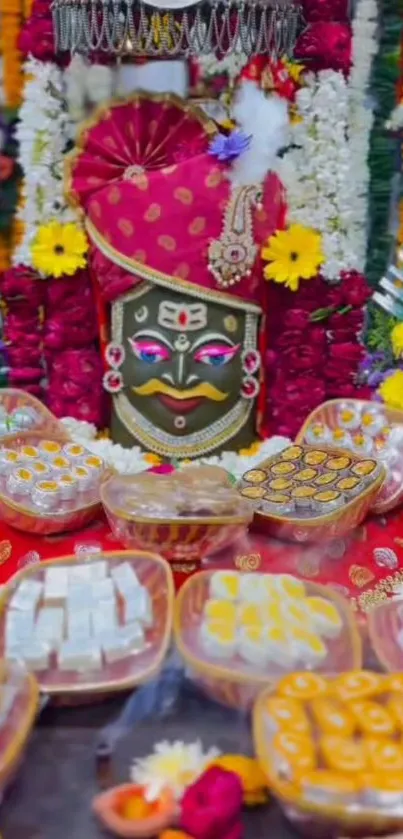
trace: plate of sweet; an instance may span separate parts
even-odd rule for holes
[[[0,601],[0,635],[1,655],[7,660],[20,662],[35,675],[42,691],[48,694],[93,694],[126,689],[154,677],[162,665],[170,639],[174,590],[170,568],[160,556],[146,553],[117,551],[101,554],[81,562],[74,556],[25,568],[6,586]]]
[[[392,834],[403,827],[403,674],[386,675],[354,670],[340,675],[325,676],[313,673],[296,672],[281,679],[276,686],[266,690],[260,695],[254,708],[253,723],[255,749],[269,786],[288,816],[299,826],[303,825],[308,835],[310,826],[321,824],[322,835],[368,836]]]
[[[171,562],[189,562],[200,561],[202,557],[224,549],[245,534],[253,516],[253,510],[249,500],[240,497],[227,472],[219,467],[202,466],[188,467],[169,475],[146,473],[134,476],[113,476],[101,487],[101,499],[113,533],[126,547],[157,551]]]
[[[177,595],[174,618],[175,639],[180,653],[197,680],[213,698],[235,707],[249,708],[261,688],[298,667],[309,670],[338,672],[361,664],[361,641],[353,614],[347,601],[329,588],[309,581],[302,581],[288,574],[245,573],[234,571],[212,571],[208,570],[194,575],[186,582]]]
[[[244,473],[238,487],[241,496],[254,504],[254,523],[276,537],[302,542],[323,541],[340,537],[355,527],[364,519],[378,492],[385,477],[384,467],[373,457],[356,455],[351,452],[324,447],[301,444],[290,445],[280,453],[266,460],[254,468]]]
[[[296,442],[323,447],[340,447],[362,457],[376,458],[386,469],[386,478],[372,505],[372,511],[379,514],[398,506],[403,499],[403,411],[391,409],[385,405],[364,400],[346,400],[336,399],[324,403],[312,412],[297,435]]]
[[[9,440],[0,447],[0,517],[19,530],[43,535],[65,531],[85,526],[95,517],[100,508],[100,487],[102,482],[110,473],[101,458],[93,454],[83,446],[55,437],[49,438],[33,438],[28,434],[15,440]]]
[[[0,442],[12,436],[28,432],[37,433],[43,436],[54,434],[62,436],[68,441],[69,438],[62,425],[49,410],[38,400],[27,392],[11,388],[1,388],[0,393]]]

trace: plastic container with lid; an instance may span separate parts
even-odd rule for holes
[[[81,528],[88,524],[100,510],[100,483],[111,473],[102,460],[94,457],[83,447],[83,457],[91,463],[96,461],[96,468],[77,465],[74,458],[62,452],[63,445],[67,450],[70,445],[63,434],[46,437],[26,432],[4,442],[0,441],[0,517],[18,530],[45,535]],[[84,479],[76,477],[78,472],[83,473]]]
[[[353,613],[347,601],[337,593],[327,587],[308,581],[303,582],[288,574],[243,573],[230,570],[208,570],[194,575],[181,587],[176,599],[174,615],[174,635],[179,652],[195,678],[212,698],[234,707],[246,709],[251,707],[260,690],[286,673],[304,667],[311,672],[342,672],[346,669],[361,666],[362,654],[360,637]]]
[[[393,834],[403,828],[403,761],[402,728],[403,723],[402,678],[355,670],[336,676],[320,676],[316,674],[294,673],[280,680],[275,687],[263,691],[256,702],[253,715],[253,729],[255,749],[269,786],[289,818],[308,835],[323,835],[368,836]]]
[[[167,560],[177,562],[194,562],[228,546],[244,535],[253,516],[253,510],[248,500],[242,499],[232,486],[230,475],[220,468],[199,466],[186,468],[169,475],[146,473],[132,477],[113,476],[101,487],[101,500],[115,536],[128,548],[134,547],[146,550],[158,550]]]

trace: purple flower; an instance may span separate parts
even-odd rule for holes
[[[209,153],[214,156],[215,156],[221,161],[230,161],[237,158],[249,148],[251,137],[246,135],[241,130],[235,130],[227,136],[223,134],[219,133],[212,142],[209,147]]]
[[[373,371],[375,372],[370,372],[367,378],[367,383],[369,387],[373,388],[377,388],[383,381],[385,377],[385,374],[378,370]]]

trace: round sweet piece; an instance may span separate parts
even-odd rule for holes
[[[329,472],[322,473],[324,474],[319,475],[315,478],[313,482],[316,486],[321,487],[325,487],[329,486],[336,481],[337,475],[333,473]]]
[[[296,464],[289,462],[279,461],[281,462],[275,463],[271,466],[270,471],[273,475],[280,476],[285,476],[293,474],[296,470]]]
[[[296,445],[287,448],[282,452],[280,456],[282,460],[289,461],[296,461],[300,459],[303,453],[303,447]]]
[[[265,488],[258,486],[250,486],[246,487],[243,487],[240,492],[241,495],[252,500],[256,500],[262,498],[265,494]]]
[[[262,483],[266,480],[267,476],[266,471],[258,469],[253,469],[246,472],[243,476],[243,480],[249,483],[256,484]]]
[[[290,489],[293,485],[293,481],[287,478],[280,477],[272,480],[268,482],[268,487],[271,491],[283,493]]]
[[[314,480],[318,474],[318,470],[312,467],[307,467],[296,473],[293,477],[295,481],[302,482],[308,482]]]
[[[49,440],[44,440],[39,443],[38,448],[41,453],[46,457],[53,457],[57,455],[61,452],[61,444],[55,441]]]
[[[319,450],[311,450],[306,453],[303,458],[303,462],[308,466],[311,466],[315,467],[319,466],[325,462],[328,456],[326,452]]]
[[[342,454],[341,456],[337,456],[331,457],[327,460],[326,465],[326,469],[336,472],[342,472],[349,468],[351,464],[351,458]]]
[[[376,461],[370,460],[363,460],[353,465],[351,470],[353,474],[359,477],[368,477],[372,475],[376,470],[377,465]]]

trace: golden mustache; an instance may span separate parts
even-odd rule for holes
[[[149,396],[157,394],[161,394],[166,395],[178,400],[187,400],[195,398],[202,397],[218,402],[224,401],[228,397],[228,393],[224,393],[209,383],[202,383],[194,387],[183,390],[176,389],[156,379],[151,379],[143,385],[132,387],[132,391],[138,395],[143,396]]]

